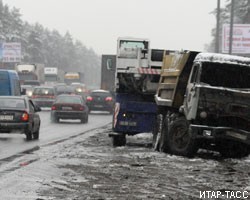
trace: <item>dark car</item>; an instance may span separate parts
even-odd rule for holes
[[[75,89],[73,87],[66,85],[60,85],[55,87],[56,95],[67,94],[75,94]]]
[[[54,87],[50,86],[39,86],[34,88],[33,93],[31,98],[34,102],[34,103],[40,107],[51,107],[55,99],[56,95],[56,93]]]
[[[18,132],[26,134],[26,139],[28,140],[35,139],[39,139],[40,122],[40,118],[38,114],[35,112],[41,111],[41,109],[33,104],[32,100],[25,96],[1,96],[0,99],[0,133],[13,133]]]
[[[85,84],[79,83],[73,83],[69,86],[72,88],[73,88],[75,94],[80,95],[86,100],[86,99],[88,92],[88,91]]]
[[[55,101],[51,108],[51,121],[54,122],[59,122],[60,119],[80,119],[81,121],[81,123],[87,123],[88,121],[88,108],[83,98],[79,95],[73,95],[63,94],[57,96]]]
[[[109,113],[113,113],[114,101],[114,99],[112,95],[109,91],[103,90],[93,90],[87,97],[87,104],[89,108],[89,111],[108,111]]]

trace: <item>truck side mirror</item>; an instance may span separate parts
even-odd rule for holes
[[[106,62],[106,66],[108,70],[112,70],[113,68],[112,63],[112,59],[108,58]]]

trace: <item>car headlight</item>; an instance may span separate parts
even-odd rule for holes
[[[82,89],[81,88],[77,88],[76,91],[78,92],[82,92]]]
[[[32,91],[27,91],[26,95],[27,93],[27,96],[31,97],[32,95]]]

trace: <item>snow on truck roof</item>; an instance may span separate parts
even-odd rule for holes
[[[231,64],[242,65],[249,66],[250,68],[250,58],[246,57],[231,55],[226,54],[210,53],[199,53],[196,57],[194,61],[195,62],[207,62],[222,63]]]
[[[126,37],[127,36],[123,37],[119,37],[118,40],[118,41],[122,40],[131,41],[149,41],[149,39],[145,38],[140,38],[128,37],[130,36]]]

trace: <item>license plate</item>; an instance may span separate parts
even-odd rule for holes
[[[72,107],[62,107],[62,110],[72,110]]]
[[[247,136],[236,132],[231,131],[227,131],[226,134],[226,135],[236,138],[243,140],[246,140],[247,138]]]
[[[0,120],[13,120],[13,115],[0,115]]]
[[[95,105],[95,107],[100,108],[104,107],[102,106],[104,105]]]

